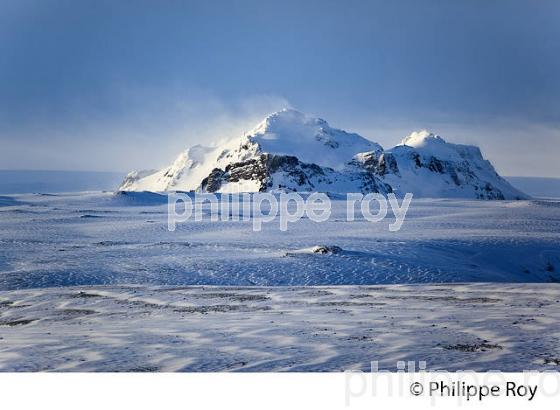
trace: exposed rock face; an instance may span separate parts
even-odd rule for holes
[[[388,173],[399,174],[398,165],[392,153],[376,152],[369,152],[356,155],[352,162],[353,163],[376,175],[382,177]]]
[[[295,191],[324,191],[331,192],[336,191],[341,184],[353,187],[353,191],[366,193],[371,192],[391,192],[390,187],[383,183],[371,172],[357,168],[353,171],[347,169],[343,172],[336,171],[331,168],[323,167],[313,164],[304,163],[294,156],[265,154],[261,154],[258,158],[231,164],[223,170],[216,168],[202,182],[199,189],[203,192],[236,192],[230,187],[245,181],[251,181],[255,183],[256,191],[261,192],[272,190]]]
[[[216,167],[210,174],[209,176],[202,180],[201,185],[201,190],[207,192],[212,192],[210,193],[216,192],[221,188],[226,172]]]
[[[499,176],[477,147],[447,143],[441,137],[424,131],[413,133],[394,148],[384,151],[381,146],[358,135],[332,128],[323,119],[311,118],[292,110],[285,110],[269,116],[250,133],[216,148],[194,146],[180,155],[172,165],[159,171],[131,172],[119,189],[126,190],[172,191],[176,190],[212,192],[232,192],[297,191],[384,193],[394,192],[401,195],[410,192],[419,197],[457,197],[483,199],[519,199],[528,197],[515,189]]]
[[[390,186],[398,193],[413,192],[416,196],[429,197],[460,197],[480,199],[522,199],[528,197],[514,188],[506,181],[499,176],[489,161],[484,159],[478,147],[448,143],[438,136],[425,131],[414,133],[404,139],[401,144],[383,154],[386,159],[391,158],[391,165],[378,166],[377,171]]]

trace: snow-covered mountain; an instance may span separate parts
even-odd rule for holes
[[[267,116],[252,132],[216,147],[193,146],[180,155],[171,166],[155,171],[134,171],[128,174],[119,189],[125,191],[161,191],[254,192],[281,190],[292,191],[312,191],[342,193],[351,192],[372,192],[404,194],[409,191],[418,197],[445,197],[491,199],[519,199],[527,197],[498,175],[489,161],[485,160],[477,147],[447,143],[439,136],[423,131],[413,133],[392,149],[385,150],[378,144],[356,134],[333,128],[323,119],[309,117],[295,110],[284,110]]]
[[[412,192],[418,197],[443,197],[489,199],[523,199],[529,197],[510,185],[506,180],[499,176],[490,162],[484,159],[479,148],[474,146],[449,143],[439,136],[426,131],[414,132],[393,148],[383,152],[379,162],[377,173],[381,175],[384,182],[391,186],[394,192],[402,194]]]

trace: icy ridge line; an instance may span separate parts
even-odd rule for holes
[[[527,195],[514,188],[498,174],[490,162],[483,157],[479,148],[475,146],[448,143],[442,137],[424,130],[410,134],[398,145],[388,150],[360,135],[333,128],[323,119],[311,117],[292,109],[285,109],[268,116],[250,132],[216,147],[194,146],[181,153],[171,165],[160,170],[130,172],[120,186],[120,191],[188,191],[230,193],[235,192],[268,192],[281,191],[346,193],[350,192],[394,194],[402,196],[409,192],[417,197],[491,199],[528,199]]]

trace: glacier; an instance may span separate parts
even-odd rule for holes
[[[130,173],[117,192],[85,192],[10,194],[0,196],[0,371],[127,371],[131,372],[180,371],[368,371],[372,360],[378,360],[379,368],[394,371],[397,361],[425,360],[429,370],[557,370],[560,360],[556,332],[560,319],[560,199],[532,199],[505,182],[476,147],[454,144],[426,131],[415,132],[389,150],[358,135],[332,128],[324,121],[290,110],[270,115],[250,133],[216,147],[195,146],[182,153],[170,167]],[[269,192],[279,196],[285,191],[320,191],[330,193],[332,216],[321,224],[304,217],[283,233],[276,220],[254,233],[252,220],[187,221],[168,231],[168,193],[174,191],[212,192],[221,197],[233,192]],[[374,224],[361,217],[347,220],[344,192],[415,193],[402,228],[396,233],[387,229],[393,218]],[[211,211],[205,203],[204,215]]]
[[[0,371],[127,371],[131,372],[182,371],[320,371],[369,370],[371,360],[379,361],[379,369],[394,370],[398,360],[425,360],[429,370],[557,370],[560,359],[557,340],[560,291],[560,200],[483,201],[459,199],[415,199],[400,232],[390,232],[385,223],[345,220],[346,202],[332,197],[333,217],[321,224],[303,218],[283,233],[275,224],[264,224],[262,232],[252,232],[252,221],[224,222],[192,221],[181,224],[174,233],[167,230],[167,194],[143,192],[86,192],[80,193],[5,195],[0,198]]]
[[[141,192],[6,195],[0,198],[0,290],[60,286],[106,284],[207,285],[358,285],[362,284],[480,282],[560,282],[560,202],[556,200],[486,201],[455,199],[413,199],[400,232],[391,232],[388,227],[395,219],[392,210],[382,222],[371,223],[357,213],[354,221],[347,221],[347,200],[331,198],[332,211],[328,221],[318,223],[305,217],[291,224],[287,232],[280,231],[278,216],[272,222],[263,224],[261,232],[253,232],[253,220],[189,220],[179,224],[174,232],[168,231],[167,194]],[[339,247],[341,252],[324,255],[302,251],[316,246]],[[210,213],[210,203],[204,203],[202,213]]]

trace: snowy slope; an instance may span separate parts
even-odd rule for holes
[[[119,188],[125,191],[162,191],[251,192],[283,190],[287,191],[358,192],[395,192],[400,195],[409,192],[421,197],[448,197],[486,199],[519,199],[528,197],[512,187],[496,173],[491,164],[483,158],[477,147],[446,143],[442,138],[424,131],[412,134],[391,150],[386,151],[379,145],[359,135],[330,127],[325,120],[308,116],[294,110],[283,110],[267,117],[250,133],[217,147],[195,146],[180,154],[172,165],[158,171],[131,172]]]
[[[350,158],[359,152],[374,151],[382,151],[382,147],[378,144],[370,141],[359,135],[332,128],[328,124],[325,120],[318,118],[310,118],[297,111],[291,110],[285,110],[268,116],[248,137],[260,146],[262,152],[293,156],[297,157],[301,162],[312,163],[338,170],[342,170]]]
[[[297,191],[322,191],[341,192],[360,191],[365,186],[367,191],[374,189],[383,192],[388,191],[382,185],[378,186],[371,175],[365,175],[363,170],[354,168],[349,172],[347,163],[357,153],[365,151],[382,152],[381,146],[360,136],[330,127],[325,120],[312,118],[294,110],[284,110],[268,116],[248,134],[217,147],[204,147],[197,145],[180,154],[172,165],[159,171],[131,172],[120,186],[120,190],[131,191],[141,191],[202,190],[212,192],[254,192],[279,189]]]
[[[0,330],[1,340],[0,371],[115,372],[142,372],[291,371],[302,372],[359,370],[369,373],[372,360],[376,360],[380,370],[398,371],[397,363],[406,358],[425,361],[428,371],[484,371],[495,370],[520,372],[528,369],[555,372],[559,369],[558,330],[560,323],[560,284],[487,284],[296,287],[158,287],[142,285],[127,285],[51,288],[0,292]]]
[[[127,192],[118,194],[98,193],[5,196],[0,199],[0,290],[60,286],[100,284],[233,285],[334,285],[396,283],[486,282],[560,282],[560,201],[547,200],[513,201],[486,201],[447,199],[413,199],[401,231],[391,232],[388,225],[395,220],[391,212],[383,222],[371,223],[361,217],[348,222],[346,199],[331,199],[331,217],[320,224],[306,217],[290,225],[286,233],[279,230],[279,219],[263,224],[261,232],[253,232],[253,220],[227,221],[189,220],[179,224],[174,232],[168,232],[167,198],[164,194]],[[311,251],[317,246],[338,247],[340,251],[323,254]],[[210,204],[206,203],[201,211],[209,216]]]
[[[499,176],[490,162],[484,159],[478,147],[448,143],[441,137],[425,131],[413,133],[392,149],[384,152],[384,156],[391,159],[393,166],[383,173],[383,180],[391,186],[396,193],[413,192],[416,196],[425,197],[444,197],[490,199],[527,199],[526,195],[514,188],[504,179]]]

